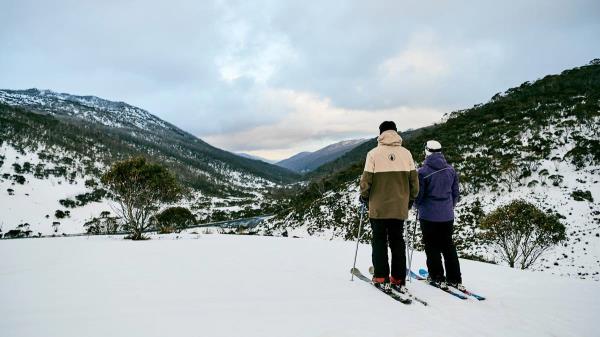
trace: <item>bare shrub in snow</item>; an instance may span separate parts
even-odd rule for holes
[[[519,184],[519,180],[521,175],[521,171],[518,166],[515,165],[511,163],[509,163],[504,166],[505,174],[503,181],[505,184],[509,192],[512,192],[513,188]]]
[[[85,223],[84,226],[88,234],[96,234],[94,235],[103,234],[115,234],[119,228],[118,217],[111,217],[109,211],[102,211],[99,218],[94,217],[90,220]]]

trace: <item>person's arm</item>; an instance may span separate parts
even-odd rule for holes
[[[417,206],[422,203],[424,197],[425,187],[424,177],[421,169],[419,172],[417,172],[419,186],[419,190],[414,202]]]
[[[453,168],[454,177],[452,187],[453,204],[455,207],[460,200],[460,193],[459,180],[458,175],[454,169]]]
[[[420,191],[420,181],[418,172],[417,172],[415,164],[411,156],[410,161],[411,159],[411,164],[409,175],[409,180],[410,190],[409,188],[410,193],[409,200],[412,207],[412,204],[418,197],[421,192]]]
[[[373,180],[374,173],[375,169],[374,160],[370,151],[367,155],[365,163],[365,167],[360,180],[360,198],[364,201],[368,201]]]

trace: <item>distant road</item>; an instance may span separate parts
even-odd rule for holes
[[[246,218],[241,218],[232,220],[228,220],[203,224],[199,224],[190,226],[187,228],[218,227],[227,228],[234,227],[238,227],[242,226],[250,228],[256,227],[258,225],[263,222],[263,220],[270,218],[273,215],[264,215],[260,216]]]

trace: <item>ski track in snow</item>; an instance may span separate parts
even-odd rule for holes
[[[92,237],[9,240],[0,242],[0,285],[2,332],[3,337],[50,336],[70,337],[93,336],[349,336],[591,336],[598,335],[595,319],[600,309],[600,289],[596,282],[565,278],[544,273],[515,270],[505,267],[464,260],[461,265],[465,282],[472,290],[488,297],[486,301],[459,300],[423,283],[414,281],[407,286],[413,293],[429,302],[427,307],[417,303],[408,306],[396,302],[361,281],[350,282],[350,271],[354,248],[353,242],[228,235],[154,235],[153,240],[140,242],[125,241],[120,237]],[[370,247],[361,244],[357,266],[365,273],[370,264]],[[414,257],[413,271],[425,265],[423,255],[417,252]]]

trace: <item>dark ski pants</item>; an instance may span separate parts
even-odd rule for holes
[[[450,283],[462,283],[459,262],[455,246],[452,239],[453,227],[453,220],[445,222],[436,222],[420,219],[420,225],[423,236],[423,242],[425,246],[427,268],[430,276],[435,281],[446,281]],[[443,255],[446,274],[444,278],[444,270],[442,263],[441,255]]]
[[[390,274],[390,266],[388,263],[388,244],[391,251],[391,276],[395,279],[404,281],[406,274],[406,267],[405,244],[403,236],[403,229],[404,221],[397,219],[370,219],[372,230],[372,261],[374,268],[374,278],[384,278],[388,281]]]

